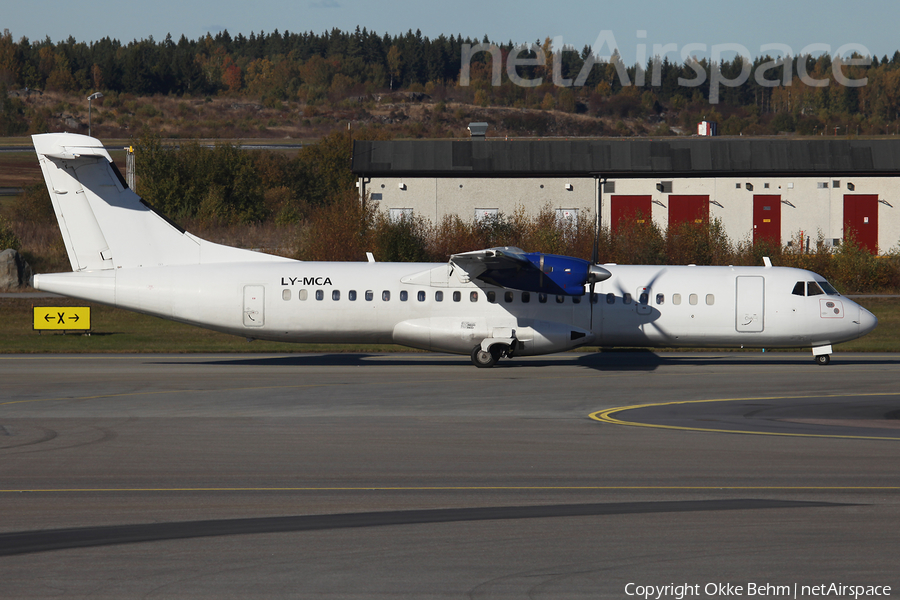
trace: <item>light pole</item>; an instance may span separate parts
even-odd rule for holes
[[[95,92],[87,97],[89,101],[89,136],[91,136],[91,132],[92,128],[91,129],[92,106],[92,99],[99,99],[103,97],[103,94],[99,92]]]

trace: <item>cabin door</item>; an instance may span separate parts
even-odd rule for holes
[[[243,289],[243,323],[245,327],[262,327],[264,324],[264,286],[258,285],[246,285]]]
[[[736,281],[736,331],[741,332],[762,332],[764,328],[764,276],[737,276]]]

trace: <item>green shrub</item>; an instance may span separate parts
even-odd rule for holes
[[[889,273],[890,263],[881,260],[859,245],[853,237],[849,236],[840,245],[833,254],[831,262],[831,268],[827,276],[832,283],[843,293],[859,293],[865,290],[878,290],[886,287],[891,278]]]
[[[146,118],[152,118],[157,116],[161,114],[157,108],[151,104],[143,104],[136,110],[136,114],[141,117]]]
[[[733,264],[733,248],[725,232],[724,227],[718,218],[708,223],[683,223],[677,226],[669,228],[666,238],[666,263],[671,264],[683,264],[714,265]]]
[[[43,181],[39,181],[25,187],[23,195],[17,200],[12,208],[11,215],[14,220],[29,223],[55,223],[55,214],[47,188]]]
[[[379,261],[394,262],[427,262],[431,259],[427,246],[430,230],[430,223],[420,216],[403,216],[397,220],[393,220],[383,212],[379,212],[376,217],[371,237],[372,250]]]
[[[3,217],[0,217],[0,251],[11,248],[15,250],[19,250],[21,246],[21,243],[19,239]]]
[[[612,256],[600,254],[601,262],[615,262],[621,264],[646,264],[655,265],[668,263],[666,252],[666,237],[656,223],[651,218],[639,215],[630,223],[622,222],[616,230],[615,234],[608,234],[610,238],[605,250]]]
[[[0,82],[0,136],[13,136],[22,134],[28,130],[28,122],[26,116],[26,106],[21,100],[9,97],[6,83]]]
[[[165,214],[174,218],[200,216],[204,219],[229,223],[258,221],[266,216],[262,182],[251,155],[230,144],[219,144],[213,149],[202,147],[196,142],[186,143],[179,148],[163,146],[159,137],[146,135],[135,144],[137,161],[138,193]]]
[[[331,204],[319,207],[309,220],[309,226],[298,243],[297,259],[307,260],[365,261],[365,252],[370,251],[369,234],[375,219],[375,213],[369,204],[362,205],[354,189],[345,193],[334,199]]]

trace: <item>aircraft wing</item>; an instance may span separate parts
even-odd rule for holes
[[[611,273],[602,267],[578,258],[538,253],[527,253],[517,247],[498,247],[489,249],[456,254],[450,256],[450,262],[454,269],[461,269],[467,275],[463,279],[476,279],[492,285],[525,291],[567,295],[584,295],[584,284],[604,280],[610,277]]]

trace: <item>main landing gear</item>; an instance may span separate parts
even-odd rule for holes
[[[476,367],[483,368],[489,368],[495,365],[498,360],[503,357],[510,356],[509,350],[509,346],[502,344],[494,344],[486,351],[479,346],[474,348],[471,355],[472,361]]]
[[[830,362],[830,355],[824,354],[822,355],[815,356],[815,359],[818,365],[828,365]]]

